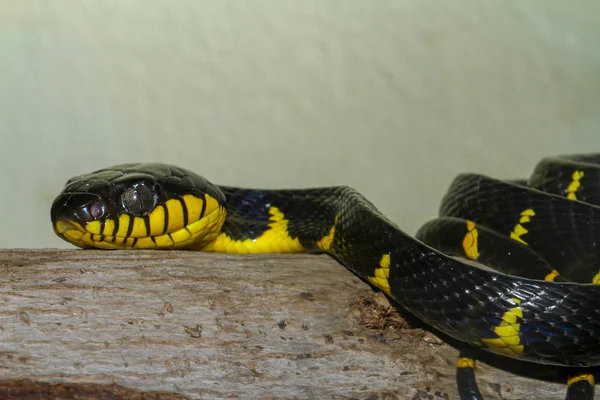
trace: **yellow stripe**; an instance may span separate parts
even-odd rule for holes
[[[146,237],[142,238],[139,238],[134,247],[136,248],[143,249],[152,249],[156,247],[156,245],[153,241],[151,237]]]
[[[188,224],[196,221],[200,219],[202,210],[204,204],[204,200],[196,197],[192,195],[184,195],[183,200],[187,210],[188,216]]]
[[[66,230],[68,231],[63,232],[63,235],[72,240],[79,241],[82,237],[84,234],[84,233],[78,230],[72,229]]]
[[[91,221],[85,226],[86,231],[92,234],[97,235],[101,234],[101,222],[99,221]]]
[[[175,244],[186,242],[188,240],[192,237],[192,233],[189,230],[185,229],[181,229],[177,231],[170,234],[172,239]]]
[[[205,215],[211,214],[214,211],[220,208],[221,206],[217,200],[213,197],[209,195],[205,194],[206,207],[205,210]]]
[[[338,221],[338,216],[336,215],[334,222],[331,228],[329,233],[318,241],[317,242],[316,244],[320,249],[325,250],[330,250],[331,248],[331,244],[332,244],[335,233],[335,227]]]
[[[594,386],[595,382],[595,379],[593,374],[589,374],[581,373],[583,374],[576,375],[569,378],[567,382],[568,386],[570,386],[575,383],[581,381],[587,381],[590,385]]]
[[[580,179],[584,176],[584,172],[577,170],[573,172],[572,176],[572,180],[570,184],[568,185],[567,190],[567,198],[573,200],[577,200],[576,192],[579,190],[581,184]]]
[[[478,230],[476,229],[476,225],[473,221],[467,220],[466,223],[467,229],[467,233],[464,237],[462,243],[463,249],[465,254],[468,258],[473,260],[477,260],[480,255],[478,248]]]
[[[465,357],[459,357],[457,360],[456,366],[459,368],[474,368],[475,361],[471,358]]]
[[[548,274],[546,275],[544,279],[547,281],[554,281],[557,276],[560,276],[559,272],[557,270],[553,270]]]
[[[234,253],[263,253],[267,252],[284,253],[294,253],[303,252],[304,250],[298,238],[293,238],[289,235],[288,226],[289,221],[286,219],[284,214],[276,207],[269,207],[270,221],[269,228],[258,237],[254,239],[239,240],[235,240],[222,232],[213,242],[208,242],[201,249],[204,251]],[[213,198],[207,197],[207,210],[212,206]],[[188,229],[193,230],[198,228],[189,225]]]
[[[375,268],[373,276],[368,277],[369,282],[376,287],[377,287],[389,296],[391,292],[390,291],[389,278],[390,254],[384,254],[381,258],[379,264],[380,268]]]
[[[510,235],[511,238],[522,243],[526,245],[528,244],[520,237],[528,233],[528,230],[521,224],[530,222],[531,218],[536,215],[533,209],[527,209],[520,213],[520,219],[518,224],[514,228]]]
[[[513,297],[512,301],[518,306],[511,308],[503,314],[501,323],[493,330],[499,336],[495,338],[484,338],[480,340],[495,352],[511,356],[517,356],[523,352],[524,346],[520,344],[520,338],[519,334],[520,326],[519,320],[523,317],[522,309],[518,305],[522,302],[518,299]]]
[[[183,214],[183,210],[181,202],[177,199],[171,199],[166,201],[165,205],[166,207],[168,218],[168,223],[167,232],[174,232],[184,227]]]
[[[119,228],[117,232],[115,234],[116,237],[126,237],[129,227],[130,222],[130,218],[128,214],[127,214],[122,213],[119,217]]]
[[[109,219],[105,221],[104,228],[102,234],[106,236],[113,236],[114,234],[115,224],[114,220],[110,219]]]
[[[130,237],[135,238],[139,238],[146,237],[147,235],[147,228],[144,219],[140,217],[134,217],[133,220],[133,228]]]
[[[166,235],[157,236],[155,239],[157,246],[160,247],[164,248],[165,247],[170,246],[174,243],[173,242],[167,233]]]
[[[162,235],[164,231],[165,221],[165,210],[162,205],[158,205],[150,214],[149,216],[150,232],[151,236],[155,236]]]

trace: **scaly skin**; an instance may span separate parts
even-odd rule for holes
[[[235,253],[300,252],[323,252],[329,254],[363,279],[380,289],[421,320],[469,346],[536,363],[584,367],[600,364],[600,286],[592,284],[599,270],[589,267],[597,264],[596,244],[600,230],[600,209],[583,202],[584,196],[594,197],[595,191],[583,181],[598,173],[593,165],[565,157],[540,163],[527,187],[474,174],[457,176],[442,202],[439,219],[427,222],[414,238],[404,232],[358,192],[347,186],[302,189],[268,190],[216,186],[190,171],[175,166],[162,164],[124,164],[72,178],[53,203],[51,217],[55,233],[78,247],[182,249]],[[459,381],[466,398],[479,398],[474,380],[460,372]],[[496,270],[484,268],[457,259],[457,255],[481,262],[488,260]],[[459,364],[472,370],[472,364],[466,356]],[[595,156],[587,155],[584,161],[595,160]]]

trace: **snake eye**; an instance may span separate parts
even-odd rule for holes
[[[105,205],[102,201],[98,200],[95,200],[89,207],[89,214],[96,220],[100,219],[101,218],[105,215],[106,210]]]
[[[154,209],[156,202],[155,192],[143,183],[139,183],[128,188],[124,191],[121,197],[121,201],[123,206],[127,212],[133,215],[145,215],[150,213]]]

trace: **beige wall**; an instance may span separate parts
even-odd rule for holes
[[[476,171],[504,177],[527,175],[538,158],[555,153],[600,150],[600,1],[569,2],[562,0],[501,1],[334,0],[206,0],[48,1],[0,0],[0,222],[0,247],[67,247],[53,235],[49,221],[49,205],[67,177],[118,162],[148,160],[176,163],[195,170],[217,183],[272,187],[348,184],[362,191],[411,234],[437,211],[437,204],[452,176],[462,171]]]

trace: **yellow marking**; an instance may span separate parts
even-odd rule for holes
[[[158,248],[187,248],[199,250],[204,248],[210,244],[215,242],[217,238],[221,233],[221,228],[225,220],[226,214],[226,209],[218,204],[217,200],[206,194],[207,200],[207,206],[203,218],[181,229],[170,234],[172,241],[167,234],[155,237]]]
[[[272,252],[279,253],[296,253],[304,251],[299,239],[290,237],[288,229],[288,221],[280,210],[276,207],[269,207],[270,220],[269,228],[255,239],[235,240],[224,233],[219,234],[213,241],[203,241],[204,245],[194,246],[204,251],[234,253],[268,253]],[[211,202],[207,200],[207,210]],[[196,229],[190,225],[189,230]]]
[[[523,216],[527,216],[530,217],[535,216],[535,213],[533,209],[526,209],[519,215]]]
[[[188,194],[183,196],[183,200],[185,204],[187,210],[188,216],[188,224],[196,221],[200,219],[201,214],[204,203],[203,199]]]
[[[114,236],[119,237],[126,237],[129,227],[130,222],[130,218],[128,214],[121,214],[119,217],[119,227],[118,231],[114,234]]]
[[[161,205],[159,205],[150,213],[149,217],[150,231],[151,236],[157,236],[163,234],[165,221],[165,208]]]
[[[209,195],[205,194],[206,207],[205,210],[205,215],[211,213],[215,210],[221,207],[218,201],[213,197]]]
[[[170,235],[165,234],[160,236],[155,237],[155,240],[158,248],[165,248],[170,246],[173,245],[173,242],[169,236]]]
[[[572,176],[572,180],[570,184],[568,185],[567,190],[567,198],[573,200],[577,200],[576,192],[579,190],[581,184],[580,179],[584,176],[584,172],[582,171],[577,171],[577,170],[573,172]]]
[[[517,306],[510,309],[503,314],[501,323],[493,330],[499,336],[496,338],[486,338],[481,340],[495,352],[511,356],[518,356],[523,352],[524,346],[520,344],[520,338],[519,334],[520,326],[520,319],[523,318],[522,309],[518,306],[521,301],[516,298],[512,299]]]
[[[94,242],[90,233],[84,233],[79,242],[80,243],[80,247],[95,247],[103,249],[110,249],[115,248],[113,247],[115,246],[110,243],[102,242]]]
[[[75,222],[57,221],[54,227],[55,232],[60,235],[70,230],[75,230],[84,231],[84,230],[81,226],[81,225]]]
[[[476,228],[476,224],[472,221],[468,220],[466,221],[467,229],[468,233],[464,236],[462,244],[465,253],[468,258],[473,260],[477,260],[479,256],[478,247],[478,231]]]
[[[134,217],[133,220],[133,227],[130,236],[132,238],[139,238],[146,237],[147,235],[147,228],[144,219],[140,217]]]
[[[69,239],[77,241],[81,239],[81,237],[85,234],[82,232],[74,229],[70,229],[66,231],[62,234],[65,236]]]
[[[149,249],[156,248],[156,244],[152,241],[151,237],[146,237],[142,238],[139,238],[134,247],[136,248],[143,249]]]
[[[598,273],[593,277],[592,282],[594,284],[599,284],[600,282],[600,272]]]
[[[200,249],[215,241],[221,232],[221,228],[226,216],[226,209],[219,205],[218,201],[206,194],[206,206],[203,218],[192,223],[186,227],[182,227],[169,234],[161,234],[164,226],[164,208],[160,205],[150,214],[151,234],[154,238],[148,237],[144,218],[136,217],[132,219],[126,214],[120,214],[119,219],[119,230],[112,235],[105,234],[100,242],[101,235],[88,232],[79,223],[58,221],[54,228],[57,233],[76,246],[84,248],[93,247],[105,249],[119,249],[132,247],[141,249],[152,248],[186,248]],[[115,223],[110,220],[106,220],[104,232],[114,231]],[[194,204],[192,199],[188,205],[194,215],[200,215],[196,208],[198,204]],[[132,225],[132,233],[130,237],[126,237],[130,222]],[[159,236],[154,236],[155,231],[159,231]],[[171,206],[171,211],[175,208]]]
[[[458,368],[474,368],[474,364],[475,364],[474,360],[472,358],[464,357],[459,357],[456,364]]]
[[[100,249],[113,250],[117,248],[114,244],[105,242],[94,242],[93,245],[93,247],[100,248]]]
[[[521,224],[530,222],[532,216],[535,216],[535,213],[533,209],[527,209],[520,213],[521,216],[518,224],[514,228],[510,235],[511,238],[522,243],[526,245],[528,244],[520,237],[528,233],[528,230],[521,225]]]
[[[91,221],[85,227],[87,232],[97,235],[101,234],[101,222],[99,221]]]
[[[566,385],[570,386],[577,382],[582,381],[587,381],[593,387],[595,383],[595,379],[593,374],[589,374],[581,373],[583,374],[576,375],[569,378]]]
[[[171,238],[172,238],[174,243],[177,244],[185,242],[191,238],[192,236],[191,232],[186,229],[181,229],[171,234]]]
[[[190,232],[191,234],[195,234],[205,229],[209,221],[209,220],[204,218],[202,219],[194,222],[188,225],[187,228]]]
[[[331,228],[329,233],[318,241],[316,244],[319,248],[326,251],[326,250],[330,250],[333,240],[335,232],[335,227],[338,221],[338,216],[336,215],[334,222]]]
[[[106,236],[110,236],[114,235],[115,224],[113,220],[111,219],[105,221],[104,228],[102,234]]]
[[[174,232],[184,227],[183,214],[183,210],[181,202],[177,199],[171,199],[166,201],[165,205],[167,210],[168,218],[168,225],[167,232]]]
[[[560,276],[559,272],[557,270],[553,270],[548,274],[546,275],[544,279],[551,282],[555,280],[556,278],[556,277]]]
[[[390,297],[389,275],[390,255],[385,253],[380,260],[379,264],[380,268],[375,269],[374,276],[368,277],[369,282],[376,287],[380,289]]]

